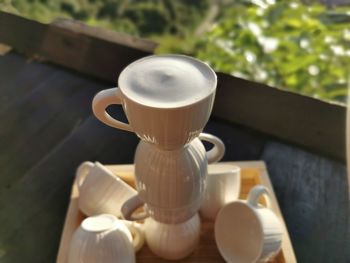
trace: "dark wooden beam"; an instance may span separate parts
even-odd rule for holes
[[[346,158],[345,130],[346,124],[346,107],[338,104],[334,104],[298,94],[274,88],[261,84],[241,79],[222,73],[218,73],[218,89],[216,95],[216,100],[214,106],[213,115],[219,118],[246,126],[269,135],[276,137],[282,140],[342,161],[344,162]]]
[[[44,24],[8,13],[0,12],[0,42],[4,43],[13,47],[17,50],[29,55],[37,54],[44,59],[74,70],[111,82],[116,83],[117,77],[122,69],[134,60],[153,53],[157,43],[109,30],[91,27],[85,25],[79,22],[68,20],[57,20],[50,24]]]

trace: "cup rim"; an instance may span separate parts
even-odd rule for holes
[[[238,200],[227,204],[220,210],[216,218],[214,226],[214,234],[216,243],[219,251],[222,257],[228,262],[233,262],[230,260],[232,259],[227,256],[226,249],[223,249],[218,238],[218,227],[222,228],[223,227],[218,224],[218,219],[220,216],[225,210],[226,209],[230,209],[231,207],[239,205],[239,206],[244,207],[250,210],[258,220],[259,232],[260,236],[259,236],[261,241],[259,245],[259,249],[257,255],[252,262],[256,262],[260,257],[262,253],[263,249],[263,242],[264,235],[263,226],[261,221],[260,216],[254,207],[253,207],[248,203],[244,200]],[[263,207],[266,209],[268,208]]]
[[[231,173],[240,173],[242,168],[237,165],[231,164],[224,164],[220,163],[222,164],[216,164],[208,165],[208,174],[209,176],[214,175],[226,174]],[[220,171],[218,170],[218,166],[223,167],[229,167],[226,169],[224,169]]]
[[[98,161],[94,162],[95,165],[104,171],[112,178],[117,181],[125,187],[129,188],[127,189],[132,189],[136,191],[136,190],[129,185],[116,174],[116,175],[114,174],[102,164],[99,162]]]
[[[214,70],[208,65],[202,61],[193,57],[180,54],[163,54],[159,55],[155,54],[156,55],[152,55],[146,56],[131,63],[124,68],[121,72],[118,78],[118,87],[125,98],[135,103],[144,107],[159,109],[164,109],[171,110],[190,107],[206,99],[211,96],[215,92],[217,84],[217,76]],[[199,99],[193,102],[189,102],[184,104],[172,106],[162,105],[163,106],[157,105],[153,105],[149,103],[145,103],[135,99],[127,95],[127,92],[124,91],[123,84],[124,77],[126,69],[145,60],[153,59],[158,57],[181,58],[189,60],[194,62],[207,69],[207,72],[212,75],[213,82],[207,94]]]
[[[82,221],[81,226],[82,229],[87,232],[94,233],[98,233],[108,231],[113,229],[117,227],[118,221],[117,217],[111,214],[99,214],[101,215],[91,216],[86,218]],[[90,224],[94,223],[89,221],[92,221],[103,218],[103,217],[108,220],[110,220],[109,225],[97,227],[94,227]]]

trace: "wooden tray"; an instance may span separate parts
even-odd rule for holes
[[[259,161],[249,162],[230,162],[242,167],[242,185],[240,198],[246,198],[250,188],[257,184],[262,184],[266,186],[271,190],[272,195],[272,207],[275,212],[282,220],[284,229],[285,229],[281,251],[275,259],[270,262],[277,263],[297,263],[288,233],[275,196],[264,162]],[[180,260],[181,262],[195,263],[193,262],[220,263],[225,262],[220,255],[215,244],[213,229],[213,222],[202,220],[202,228],[200,242],[193,254],[187,258]],[[79,211],[77,202],[79,195],[76,184],[74,182],[69,206],[62,235],[57,259],[57,263],[67,263],[67,254],[72,234],[80,224],[85,216]],[[117,174],[130,185],[134,186],[133,169],[133,165],[106,165],[113,173]],[[146,244],[137,254],[137,262],[146,263],[175,262],[161,259],[151,253]],[[212,165],[215,166],[220,166],[221,163]]]

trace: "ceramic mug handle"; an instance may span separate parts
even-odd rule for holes
[[[223,157],[225,153],[225,146],[223,142],[217,137],[213,135],[205,133],[200,133],[199,138],[200,140],[205,141],[206,141],[213,144],[214,145],[213,148],[206,153],[208,161],[209,164],[214,163],[220,161]]]
[[[149,217],[149,214],[145,211],[134,214],[134,211],[144,205],[144,203],[139,197],[137,193],[136,195],[135,195],[127,200],[122,206],[121,211],[122,215],[125,220],[129,220],[134,221],[145,219],[145,218]]]
[[[128,124],[115,119],[109,115],[106,111],[106,108],[111,105],[115,104],[120,105],[122,105],[121,95],[122,96],[121,92],[119,88],[113,88],[109,89],[103,90],[97,93],[93,99],[92,106],[93,112],[96,117],[102,122],[114,128],[116,128],[133,132],[133,131],[130,125]]]
[[[90,171],[94,166],[94,163],[88,161],[86,162],[81,163],[77,169],[76,174],[76,181],[78,188],[79,189],[80,189],[85,179],[85,178]]]
[[[143,229],[142,229],[141,225],[136,223],[124,220],[123,221],[123,222],[127,227],[131,233],[133,238],[133,245],[135,252],[139,251],[142,247],[145,241]]]
[[[248,195],[247,202],[249,204],[253,206],[254,207],[258,207],[259,205],[259,198],[263,195],[265,195],[266,196],[265,201],[266,199],[267,208],[271,208],[270,193],[268,189],[265,186],[261,185],[255,185],[250,191]]]

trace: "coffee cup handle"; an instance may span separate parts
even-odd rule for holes
[[[127,227],[131,233],[133,237],[133,245],[135,252],[138,252],[142,247],[145,241],[144,232],[141,225],[137,223],[124,220],[123,221],[123,222]]]
[[[134,214],[134,211],[144,205],[144,203],[139,197],[137,193],[136,195],[135,195],[127,200],[122,206],[121,210],[122,216],[125,220],[135,221],[140,220],[142,220],[150,216],[149,215],[146,210],[145,211]]]
[[[205,141],[206,141],[213,144],[213,148],[206,153],[208,161],[209,164],[214,163],[220,161],[223,157],[225,153],[225,146],[223,142],[217,137],[213,135],[205,133],[200,133],[199,138],[200,140]]]
[[[250,191],[248,195],[247,202],[249,204],[253,206],[254,207],[258,207],[259,205],[259,198],[264,195],[265,195],[266,204],[267,208],[271,208],[271,204],[270,197],[271,196],[270,192],[265,186],[261,185],[255,185]]]
[[[78,188],[79,189],[80,189],[85,179],[85,178],[91,169],[92,168],[94,167],[94,163],[88,161],[86,162],[81,163],[77,169],[76,174],[76,181]]]
[[[108,114],[106,110],[107,107],[111,105],[117,104],[118,105],[122,105],[121,92],[119,88],[113,88],[109,89],[103,90],[97,93],[93,99],[92,105],[92,109],[95,116],[102,122],[114,128],[116,128],[128,131],[133,132],[133,131],[130,125],[128,124],[115,119]]]

